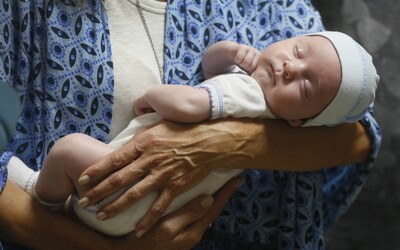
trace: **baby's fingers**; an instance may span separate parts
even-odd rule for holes
[[[247,46],[243,45],[238,45],[240,46],[238,50],[234,59],[235,64],[240,65],[242,65],[246,59],[246,55],[248,54],[249,48],[248,50]]]
[[[235,58],[235,62],[241,69],[245,70],[249,74],[253,72],[258,62],[258,60],[259,52],[255,49],[248,46],[243,45],[241,49],[239,49]]]

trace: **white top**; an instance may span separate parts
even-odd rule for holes
[[[157,64],[149,41],[146,34],[136,6],[136,0],[131,0],[132,3],[127,0],[113,0],[109,1],[105,1],[105,7],[108,15],[113,57],[114,73],[114,99],[113,116],[110,131],[110,141],[130,124],[129,123],[135,116],[133,104],[136,98],[143,93],[152,85],[161,83]],[[140,0],[140,2],[152,39],[157,51],[161,65],[163,65],[164,29],[164,25],[158,25],[165,24],[166,2],[160,2],[153,0]],[[14,155],[7,164],[8,169],[18,165],[26,165]]]
[[[155,84],[161,84],[157,63],[143,24],[140,18],[136,4],[136,0],[119,0],[115,1],[105,1],[105,7],[108,15],[114,66],[114,99],[113,116],[110,131],[110,141],[123,130],[135,116],[133,104],[136,98],[147,90],[151,86]],[[163,66],[164,26],[165,19],[166,7],[166,3],[153,0],[140,0],[140,4],[149,30],[161,64]]]
[[[219,75],[211,78],[196,86],[196,88],[203,88],[207,90],[210,97],[211,105],[210,120],[229,117],[241,118],[242,117],[257,118],[255,117],[264,118],[277,118],[270,110],[267,105],[263,92],[261,88],[255,79],[244,73],[236,72]]]

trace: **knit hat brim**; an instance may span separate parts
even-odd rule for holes
[[[365,114],[369,106],[374,102],[377,85],[379,81],[379,77],[373,64],[371,55],[361,46],[349,36],[340,32],[327,31],[311,34],[325,37],[332,43],[335,48],[338,55],[341,66],[341,74],[342,72],[341,83],[338,92],[333,100],[320,114],[313,118],[306,121],[302,126],[315,126],[324,125],[333,126],[345,122],[353,122],[362,118]]]

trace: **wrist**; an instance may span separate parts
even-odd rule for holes
[[[207,168],[205,171],[213,171],[218,168],[228,168],[233,169],[252,168],[256,166],[257,160],[261,154],[262,149],[266,147],[261,145],[265,142],[262,135],[265,131],[265,127],[263,123],[253,119],[233,119],[227,118],[227,119],[212,121],[197,125],[191,133],[194,134],[188,135],[191,139],[196,151],[204,151],[198,154],[199,159],[191,159],[192,165]]]

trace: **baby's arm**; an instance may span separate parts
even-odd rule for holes
[[[140,96],[135,103],[135,110],[136,114],[141,115],[149,112],[153,110],[155,111],[166,119],[178,122],[191,123],[207,120],[210,114],[210,99],[207,90],[203,89],[197,89],[190,86],[180,85],[158,85],[152,87],[146,91],[144,95]]]
[[[203,73],[206,79],[208,79],[217,75],[231,71],[236,65],[245,71],[250,75],[255,69],[258,63],[261,52],[254,48],[253,47],[241,44],[231,41],[220,41],[210,46],[205,52],[202,62]]]

